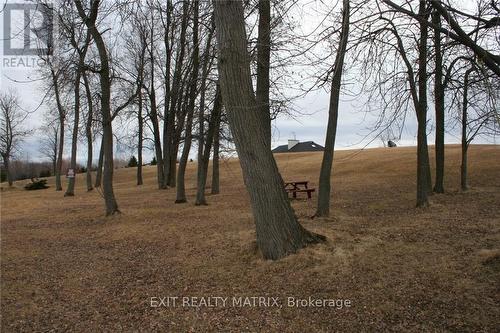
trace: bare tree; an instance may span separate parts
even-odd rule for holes
[[[299,224],[284,189],[284,184],[273,156],[266,143],[264,131],[261,125],[261,118],[253,90],[250,71],[250,62],[247,46],[243,8],[241,1],[214,1],[215,11],[217,38],[219,52],[219,73],[223,102],[227,109],[230,125],[235,141],[245,182],[250,198],[256,226],[257,244],[265,259],[278,259],[295,252],[308,244],[321,242],[325,237],[309,232]]]
[[[169,106],[164,125],[164,144],[163,152],[164,150],[165,172],[164,172],[168,186],[174,187],[176,184],[177,145],[175,140],[176,134],[176,128],[175,123],[177,110],[181,110],[182,94],[182,82],[186,82],[182,78],[182,73],[184,61],[186,45],[186,33],[188,24],[189,10],[189,1],[182,1],[182,10],[181,29],[176,52],[175,66],[173,78],[172,87],[169,91],[170,106]],[[180,126],[180,130],[182,130],[182,126]]]
[[[102,143],[103,147],[104,163],[103,177],[102,181],[104,198],[106,206],[106,215],[111,215],[119,212],[113,189],[113,140],[112,123],[110,99],[111,97],[111,86],[109,60],[106,48],[101,32],[97,28],[96,23],[100,2],[99,0],[95,0],[91,3],[91,7],[87,14],[82,4],[81,0],[75,0],[76,7],[81,18],[86,25],[90,32],[98,50],[100,62],[100,69],[99,73],[100,77],[101,99],[101,108],[103,132],[103,138]]]
[[[195,205],[206,205],[205,191],[210,153],[213,143],[214,145],[214,149],[213,168],[218,168],[218,141],[217,144],[217,152],[215,145],[215,140],[218,140],[218,135],[220,119],[222,108],[222,98],[219,85],[217,85],[216,94],[210,118],[206,140],[206,144],[204,147],[203,154],[199,157],[197,193]],[[218,193],[218,178],[212,180],[212,190],[214,194]],[[219,172],[216,169],[214,175]],[[216,188],[214,189],[214,184]]]
[[[85,126],[85,134],[87,141],[87,152],[86,179],[87,191],[93,190],[92,177],[92,170],[93,148],[93,134],[94,108],[94,103],[90,83],[87,72],[83,71],[82,75],[84,82],[85,92],[87,103],[87,118]]]
[[[88,29],[85,33],[75,25],[74,17],[79,14],[73,13],[73,8],[66,6],[67,10],[65,17],[60,20],[71,45],[76,52],[77,56],[77,60],[75,65],[74,90],[74,120],[73,127],[71,151],[70,168],[76,172],[76,164],[78,141],[80,110],[80,94],[81,96],[80,90],[82,74],[85,70],[85,59],[91,40],[91,35]],[[74,192],[76,177],[70,177],[66,191],[64,196],[74,196]],[[65,21],[69,18],[69,22]]]
[[[198,94],[199,56],[199,2],[194,0],[193,4],[194,8],[193,13],[193,28],[192,39],[193,46],[192,59],[192,74],[190,78],[190,82],[188,98],[188,111],[185,132],[185,137],[182,155],[179,164],[179,169],[177,179],[177,190],[176,203],[181,203],[186,202],[185,187],[185,172],[192,140],[192,125],[195,108],[195,101]]]
[[[10,164],[11,159],[19,149],[22,142],[31,131],[25,129],[23,124],[28,114],[22,110],[19,104],[19,97],[12,91],[0,92],[0,154],[2,157],[4,166],[6,171],[8,184],[12,187],[13,181]]]
[[[339,103],[345,54],[346,55],[349,32],[350,4],[348,0],[343,0],[342,25],[339,41],[339,45],[333,69],[333,74],[331,86],[328,123],[325,143],[325,147],[320,174],[319,184],[318,203],[315,216],[325,217],[329,216],[330,210],[331,171],[333,162],[335,141],[336,137]]]
[[[436,162],[435,181],[433,191],[437,193],[444,193],[444,174],[445,152],[444,144],[445,122],[445,97],[443,81],[443,62],[441,32],[439,28],[441,27],[441,18],[438,12],[434,10],[432,13],[432,22],[435,26],[434,31],[434,53],[435,57],[434,80],[434,100],[436,124],[435,147],[435,158]]]
[[[52,167],[51,173],[55,176],[57,167],[56,165],[58,152],[58,147],[59,131],[58,124],[53,120],[48,120],[46,124],[41,127],[39,131],[41,135],[40,146],[40,152],[42,156],[47,158],[50,160]]]

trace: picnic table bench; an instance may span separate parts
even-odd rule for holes
[[[293,198],[296,199],[297,197],[297,193],[307,193],[308,200],[312,198],[312,192],[315,192],[315,188],[308,188],[308,181],[291,181],[289,182],[285,182],[284,186],[287,193],[291,193]]]

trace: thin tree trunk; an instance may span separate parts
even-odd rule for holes
[[[57,154],[56,169],[55,173],[56,191],[62,191],[62,183],[61,179],[62,165],[63,152],[64,144],[64,133],[65,111],[63,108],[60,95],[58,77],[51,66],[51,73],[53,82],[54,90],[59,116],[59,145]]]
[[[151,45],[149,53],[150,59],[151,72],[149,97],[150,99],[150,111],[149,115],[153,126],[153,132],[155,151],[157,163],[157,178],[158,188],[163,190],[166,186],[164,171],[164,163],[162,151],[162,146],[160,134],[156,96],[155,84],[154,67],[155,62],[153,45],[154,43],[154,26],[152,23],[150,31],[150,45]],[[152,16],[150,20],[155,20]]]
[[[468,149],[467,130],[468,114],[467,116],[468,102],[468,92],[469,76],[471,71],[470,69],[466,71],[464,79],[464,86],[462,106],[462,116],[461,123],[462,121],[461,134],[461,154],[462,152],[461,161],[461,187],[462,191],[468,190],[467,177],[467,155]]]
[[[170,114],[171,87],[170,78],[170,70],[171,66],[172,50],[169,39],[170,35],[171,18],[173,7],[171,0],[167,0],[167,17],[165,29],[164,43],[165,47],[166,59],[165,94],[164,99],[164,105],[163,138],[163,166],[164,188],[167,188],[169,183],[168,179],[170,171],[170,160],[169,151],[170,147],[169,136],[169,125],[172,121]]]
[[[216,94],[213,109],[210,120],[207,135],[206,144],[204,148],[203,154],[201,155],[198,167],[198,179],[196,200],[195,205],[206,205],[205,190],[208,171],[208,167],[210,155],[212,144],[214,140],[216,129],[220,120],[220,114],[222,106],[222,98],[219,84],[217,86]]]
[[[158,119],[156,102],[155,91],[154,87],[152,85],[150,95],[150,114],[149,114],[153,128],[153,133],[155,150],[155,154],[157,162],[157,178],[158,188],[161,189],[165,188],[165,184],[164,179],[165,179],[163,166],[164,164],[162,152],[161,141],[159,130],[159,124]],[[153,82],[150,83],[153,85]]]
[[[56,176],[57,164],[58,146],[58,130],[54,132],[54,146],[52,147],[53,149],[53,155],[51,156],[52,166],[52,175]]]
[[[102,181],[102,174],[104,159],[104,149],[103,136],[101,139],[101,143],[100,147],[99,156],[96,174],[95,187],[101,187]]]
[[[325,143],[325,147],[320,174],[317,211],[315,215],[319,217],[328,217],[330,213],[331,176],[334,154],[334,149],[336,136],[340,94],[344,61],[348,41],[349,31],[349,21],[350,15],[349,0],[343,0],[343,11],[342,28],[340,36],[339,47],[335,61],[333,76],[332,80],[327,131]]]
[[[62,183],[61,178],[62,168],[62,164],[64,145],[64,129],[65,123],[64,125],[65,117],[60,116],[59,121],[60,121],[59,126],[60,130],[59,137],[59,145],[57,159],[56,180],[56,191],[62,191]]]
[[[106,47],[101,35],[96,26],[96,22],[99,5],[99,1],[92,2],[90,15],[88,18],[85,12],[81,0],[74,0],[76,6],[80,16],[85,23],[91,34],[95,42],[98,51],[100,62],[100,70],[99,74],[100,78],[101,94],[101,108],[103,128],[104,166],[102,183],[104,199],[106,208],[106,215],[108,216],[119,212],[118,205],[115,198],[113,187],[113,174],[114,170],[113,151],[113,139],[111,109],[111,86],[109,62]]]
[[[142,109],[143,105],[142,104],[143,102],[141,88],[139,88],[140,91],[138,95],[138,149],[138,155],[137,178],[137,185],[143,185],[142,169],[143,159],[142,153],[143,147],[143,122]]]
[[[76,179],[76,159],[78,139],[79,122],[80,106],[80,82],[81,74],[79,68],[76,73],[74,95],[75,101],[74,118],[72,138],[72,143],[70,163],[70,167],[74,172],[73,177],[69,177],[68,186],[64,195],[65,196],[74,196],[74,191]]]
[[[199,2],[195,1],[194,3],[193,24],[193,63],[192,74],[190,83],[189,98],[188,112],[185,133],[185,138],[183,150],[179,166],[177,181],[177,196],[176,203],[181,203],[186,202],[185,187],[185,171],[189,155],[189,153],[192,141],[192,126],[195,106],[195,102],[197,95],[197,89],[199,65],[199,43],[198,39],[199,27]]]
[[[417,207],[421,207],[428,206],[428,196],[432,190],[432,186],[428,186],[431,180],[428,152],[426,124],[427,124],[427,70],[426,66],[427,60],[427,43],[428,29],[426,23],[420,23],[419,61],[419,74],[418,78],[419,92],[419,101],[417,111],[418,126],[417,145]],[[426,12],[426,0],[420,0],[419,14],[423,20],[427,20],[428,16]]]
[[[192,141],[192,129],[193,115],[194,109],[190,109],[188,112],[187,117],[185,133],[185,137],[182,154],[180,159],[178,172],[177,177],[176,198],[175,203],[183,203],[187,202],[185,191],[185,173]]]
[[[435,94],[434,92],[435,100],[436,125],[435,148],[436,170],[435,186],[433,190],[437,193],[444,193],[444,163],[445,159],[444,140],[444,98],[443,73],[441,43],[441,34],[439,28],[441,25],[441,20],[440,15],[435,9],[432,13],[432,17],[433,23],[436,28],[434,28],[434,38],[435,60]]]
[[[92,130],[93,112],[93,104],[91,92],[90,87],[87,76],[85,72],[83,72],[84,86],[85,86],[87,102],[88,106],[88,112],[86,126],[87,150],[87,164],[86,177],[87,191],[93,190],[92,177],[92,172],[93,146]]]
[[[284,189],[284,184],[273,156],[266,142],[264,130],[261,125],[261,119],[260,110],[254,96],[252,84],[243,9],[241,1],[214,1],[215,9],[218,45],[219,49],[219,70],[221,90],[223,98],[223,102],[227,109],[229,121],[234,138],[243,174],[244,181],[249,194],[256,227],[257,244],[265,259],[279,259],[293,253],[309,244],[323,241],[325,237],[309,232],[299,224],[289,201],[288,196]]]
[[[256,101],[259,106],[262,118],[262,125],[264,129],[266,142],[270,150],[271,146],[271,139],[272,135],[271,130],[271,121],[269,97],[270,83],[270,77],[271,25],[271,17],[270,0],[259,0],[258,6],[259,18],[258,30],[257,49],[257,72],[256,95]]]
[[[213,126],[215,126],[213,119],[214,119],[214,115],[213,111],[210,119],[206,142],[204,137],[205,115],[204,111],[205,107],[206,83],[211,65],[212,55],[210,51],[213,34],[215,30],[215,23],[213,15],[212,17],[212,26],[206,41],[205,52],[203,62],[201,86],[200,87],[200,98],[198,120],[199,124],[198,139],[197,183],[197,192],[195,205],[206,205],[205,192],[209,156],[213,140]],[[218,84],[215,98],[214,109],[216,104],[221,102],[216,100],[220,98],[220,89]],[[210,131],[212,131],[212,136],[210,139]],[[207,148],[208,150],[208,157],[207,154]]]
[[[219,158],[220,136],[220,115],[215,126],[215,132],[213,144],[213,150],[212,171],[211,194],[220,194],[219,162]]]
[[[176,58],[176,62],[170,98],[170,106],[167,120],[166,135],[164,138],[164,145],[166,145],[167,149],[165,153],[165,164],[169,161],[165,174],[168,186],[175,187],[176,181],[176,165],[177,153],[176,144],[174,139],[175,135],[175,112],[181,99],[179,95],[179,91],[181,82],[182,66],[184,59],[186,34],[189,12],[189,1],[183,1],[183,10],[178,52]]]

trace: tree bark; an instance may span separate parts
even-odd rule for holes
[[[340,36],[339,47],[335,60],[333,76],[332,80],[327,131],[325,143],[325,147],[320,174],[317,211],[315,215],[319,217],[328,217],[330,213],[331,174],[334,155],[334,149],[336,136],[340,94],[343,68],[349,33],[349,21],[350,15],[349,0],[343,0],[343,9],[342,28]]]
[[[261,119],[260,110],[254,96],[251,78],[249,55],[247,51],[247,44],[243,8],[241,1],[220,1],[214,1],[219,53],[219,70],[221,90],[223,98],[223,102],[227,109],[229,121],[234,138],[243,174],[244,181],[249,194],[256,227],[257,244],[264,258],[276,260],[295,252],[309,244],[324,241],[325,237],[308,231],[299,224],[289,201],[288,196],[284,189],[284,184],[273,156],[267,145],[264,131],[261,125]]]
[[[431,179],[428,152],[426,124],[427,124],[427,69],[426,65],[427,61],[427,46],[428,28],[425,23],[420,23],[419,59],[418,60],[419,67],[418,72],[418,78],[419,94],[417,112],[418,127],[417,142],[417,207],[421,207],[428,206],[428,196],[432,189],[430,185]],[[426,22],[428,15],[426,12],[426,0],[420,0],[419,14]]]
[[[266,142],[271,149],[271,139],[272,135],[271,126],[270,103],[269,95],[270,87],[270,73],[271,29],[271,17],[270,0],[259,0],[258,6],[259,18],[258,30],[257,49],[257,72],[256,95],[256,101],[259,106],[262,118],[262,125],[264,129]]]
[[[216,94],[213,109],[210,120],[207,134],[206,143],[203,153],[199,158],[200,159],[198,167],[198,179],[196,200],[195,205],[206,205],[205,190],[208,171],[208,167],[210,155],[211,150],[215,135],[216,128],[220,120],[220,114],[222,106],[222,98],[220,90],[220,85],[217,86]]]
[[[444,99],[443,72],[441,44],[441,33],[438,27],[441,27],[441,20],[440,15],[435,9],[432,13],[432,19],[433,23],[436,27],[434,31],[435,67],[435,74],[434,97],[436,124],[435,149],[436,169],[435,185],[433,190],[437,193],[444,193],[444,165],[445,161],[444,132],[444,110],[445,112]]]

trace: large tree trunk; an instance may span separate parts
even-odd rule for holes
[[[345,53],[346,53],[349,31],[349,21],[350,15],[349,0],[343,0],[343,11],[342,28],[340,36],[339,47],[335,60],[333,76],[332,80],[327,131],[325,143],[325,147],[320,174],[317,211],[315,215],[319,217],[325,217],[329,216],[330,212],[331,177],[337,126],[340,92]]]
[[[86,126],[87,152],[87,164],[86,177],[87,191],[93,190],[92,177],[92,172],[93,146],[92,128],[93,114],[93,104],[91,92],[90,87],[86,73],[84,71],[83,76],[85,89],[86,93],[86,97],[88,106],[88,110]]]
[[[218,130],[218,124],[220,120],[220,114],[222,106],[222,98],[219,84],[217,86],[216,94],[213,109],[210,120],[207,134],[206,143],[203,153],[199,158],[200,159],[198,167],[198,179],[196,200],[195,205],[206,205],[205,190],[208,171],[208,167],[210,155],[211,150],[215,135],[215,131]]]
[[[257,72],[256,95],[256,100],[259,107],[262,118],[262,125],[264,129],[266,142],[271,149],[271,139],[272,135],[271,126],[270,103],[269,104],[270,76],[271,24],[271,17],[270,0],[259,0],[258,6],[259,18],[258,30],[257,49]]]
[[[74,96],[75,101],[74,118],[72,138],[72,143],[70,163],[70,167],[74,172],[74,176],[69,178],[68,182],[68,186],[65,193],[65,196],[74,196],[74,190],[76,179],[76,159],[78,139],[79,124],[80,104],[80,82],[81,74],[78,68],[76,75],[75,81]]]
[[[439,29],[441,22],[440,14],[434,9],[432,16],[433,23],[436,28],[434,28],[435,69],[435,87],[434,85],[436,127],[435,146],[436,172],[434,192],[439,193],[444,193],[444,163],[445,159],[444,136],[444,113],[445,109],[444,104],[443,70],[442,62],[441,39],[441,35]]]
[[[98,51],[101,67],[99,72],[101,92],[101,106],[103,133],[103,142],[104,166],[102,183],[104,199],[106,208],[106,215],[108,216],[119,212],[118,205],[115,198],[113,187],[113,171],[114,173],[112,120],[111,113],[111,90],[110,69],[106,47],[101,35],[96,26],[96,22],[99,5],[99,1],[93,1],[89,18],[86,15],[82,5],[81,0],[74,0],[80,16],[85,23],[91,34],[95,42]]]
[[[211,194],[220,194],[220,188],[219,165],[219,158],[220,136],[220,115],[214,129],[215,131],[213,143],[213,150],[212,171]]]
[[[186,202],[185,187],[185,171],[189,155],[189,153],[192,141],[192,126],[196,99],[198,90],[197,89],[199,65],[199,42],[198,38],[199,28],[199,3],[195,1],[194,3],[193,24],[193,55],[192,53],[193,63],[192,74],[190,82],[189,99],[187,120],[185,132],[185,138],[183,150],[179,165],[179,169],[177,181],[177,196],[176,203],[181,203]],[[203,127],[203,124],[199,125]]]
[[[427,120],[427,69],[426,65],[427,61],[427,45],[428,29],[426,23],[420,23],[419,59],[418,81],[419,91],[419,101],[417,111],[418,126],[417,143],[417,207],[421,207],[428,206],[428,194],[432,191],[429,159],[428,155],[427,134],[426,128]],[[419,14],[423,20],[428,20],[428,15],[426,12],[426,0],[420,0]]]
[[[214,1],[219,55],[219,70],[221,90],[223,98],[223,102],[227,109],[229,121],[234,138],[243,174],[244,181],[249,194],[256,227],[257,244],[265,259],[278,259],[293,253],[311,243],[316,243],[325,239],[325,237],[309,232],[299,224],[292,208],[276,163],[266,141],[258,105],[254,96],[251,78],[249,55],[247,51],[247,44],[243,8],[241,1]]]

